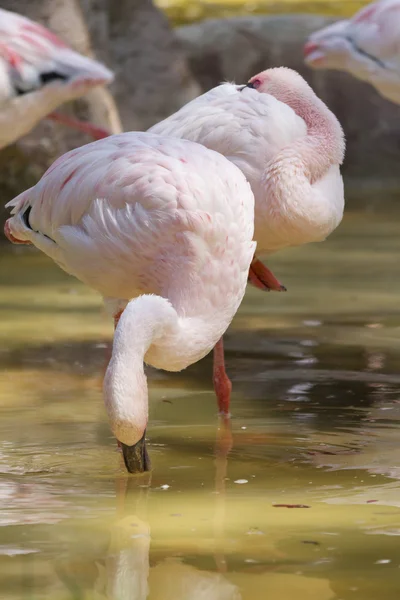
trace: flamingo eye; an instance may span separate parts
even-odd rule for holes
[[[257,79],[255,79],[248,83],[247,83],[245,87],[251,88],[253,89],[257,89],[261,84],[261,80]]]

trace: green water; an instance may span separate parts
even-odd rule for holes
[[[255,15],[266,15],[300,13],[306,13],[340,17],[351,17],[370,1],[368,0],[155,0],[156,4],[164,11],[172,23],[176,25],[186,24],[212,18],[222,18]]]
[[[226,462],[219,449],[215,398],[212,391],[210,357],[179,375],[149,370],[151,396],[149,446],[154,468],[151,480],[125,476],[102,406],[101,380],[113,327],[101,311],[99,299],[32,249],[0,247],[0,368],[0,595],[2,599],[59,600],[266,600],[398,600],[400,583],[400,319],[399,296],[400,218],[394,215],[349,214],[337,233],[325,243],[282,253],[269,263],[289,291],[285,294],[263,294],[252,288],[226,337],[227,364],[234,386],[232,405],[233,448]]]

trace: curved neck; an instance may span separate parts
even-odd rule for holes
[[[312,93],[297,94],[289,98],[286,103],[303,119],[307,127],[307,134],[281,150],[267,165],[265,182],[268,186],[268,179],[273,178],[273,185],[270,190],[272,194],[285,195],[291,180],[296,187],[301,183],[301,178],[304,178],[303,183],[308,185],[313,183],[324,176],[332,165],[339,165],[343,162],[345,145],[344,136],[340,123],[335,116],[319,98]]]
[[[307,135],[293,144],[295,152],[303,159],[304,172],[311,184],[325,175],[331,166],[335,164],[339,165],[343,162],[345,145],[343,132],[340,124],[335,116],[322,101],[313,94],[309,95],[304,93],[297,95],[295,100],[291,104],[292,109],[303,119],[307,127]]]
[[[268,249],[272,251],[288,245],[288,238],[291,245],[298,245],[312,241],[319,241],[328,235],[332,229],[331,207],[328,200],[312,186],[325,176],[333,166],[339,167],[342,162],[344,153],[344,136],[339,122],[330,110],[316,97],[308,98],[305,94],[292,100],[290,106],[306,122],[307,134],[285,147],[267,164],[262,181],[265,196],[268,206]]]
[[[173,335],[174,331],[178,326],[178,316],[171,304],[165,299],[158,296],[144,295],[129,302],[120,319],[114,335],[112,355],[103,383],[105,403],[112,430],[117,439],[127,445],[132,445],[142,438],[147,425],[148,415],[148,396],[147,383],[143,364],[145,355],[152,344],[158,340]]]
[[[111,359],[107,369],[104,381],[104,399],[112,431],[119,441],[129,446],[133,445],[141,439],[146,429],[148,417],[148,394],[147,381],[144,371],[144,361],[156,367],[172,371],[179,371],[203,357],[211,350],[228,325],[220,318],[218,324],[197,318],[179,316],[172,304],[165,298],[153,295],[142,295],[128,303],[120,319],[115,332]]]

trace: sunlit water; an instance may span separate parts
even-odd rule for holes
[[[256,14],[267,15],[295,13],[307,13],[340,17],[351,17],[364,6],[369,3],[369,0],[155,0],[156,4],[164,11],[173,23],[182,24],[200,21],[204,19],[255,15]]]
[[[0,415],[0,596],[5,599],[216,600],[398,600],[400,579],[400,304],[400,216],[349,215],[338,231],[326,243],[280,253],[270,264],[289,292],[264,294],[252,288],[226,337],[227,366],[235,387],[232,401],[234,445],[227,462],[219,452],[215,396],[212,391],[210,357],[179,375],[149,370],[151,396],[149,448],[154,468],[151,480],[126,476],[107,424],[102,402],[101,381],[112,330],[98,298],[33,250],[1,246]]]

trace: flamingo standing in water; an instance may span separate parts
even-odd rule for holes
[[[304,47],[305,63],[315,69],[332,69],[345,71],[360,79],[373,85],[381,95],[400,105],[400,0],[381,0],[365,7],[361,10],[350,20],[342,20],[313,33],[309,38]]]
[[[254,198],[250,186],[238,168],[221,155],[187,140],[171,139],[148,133],[126,133],[109,137],[69,152],[56,161],[37,184],[9,203],[13,216],[5,223],[5,234],[13,243],[31,243],[50,257],[62,268],[102,294],[106,305],[114,316],[116,328],[111,359],[104,379],[104,395],[111,428],[122,448],[126,467],[131,472],[140,472],[150,469],[144,440],[148,418],[148,393],[143,361],[157,368],[179,371],[202,358],[212,349],[228,327],[244,295],[250,265],[254,252]]]
[[[342,128],[334,115],[299,74],[289,68],[273,68],[252,77],[246,85],[223,84],[209,91],[186,105],[175,114],[151,128],[151,132],[169,136],[190,139],[224,155],[242,171],[251,185],[255,200],[255,239],[257,243],[257,252],[267,255],[286,247],[324,240],[341,222],[344,206],[344,192],[340,168],[344,155],[345,143]],[[214,365],[219,370],[214,375],[217,395],[224,410],[229,411],[231,384],[225,371],[223,343],[221,338],[214,351]],[[254,256],[249,273],[249,282],[260,288],[281,291],[285,289],[262,263]]]
[[[111,71],[98,62],[74,51],[46,28],[18,14],[0,9],[0,149],[11,144],[31,130],[41,119],[46,117],[83,131],[98,139],[106,137],[110,133],[99,127],[53,112],[57,107],[65,102],[78,98],[97,86],[110,83],[113,79]]]

